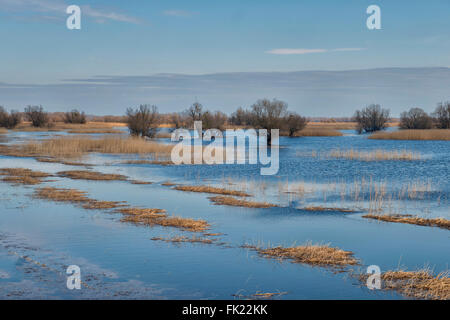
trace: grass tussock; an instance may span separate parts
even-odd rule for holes
[[[236,298],[243,300],[241,299],[257,300],[264,299],[262,300],[271,299],[278,297],[288,294],[288,292],[256,292],[256,293],[248,295],[242,294],[234,294],[231,296],[238,297]]]
[[[129,180],[132,184],[141,185],[149,185],[154,183],[152,182],[147,181],[135,180]]]
[[[231,190],[223,188],[220,188],[208,186],[177,186],[173,188],[173,189],[181,191],[192,192],[205,193],[214,194],[227,195],[245,197],[249,197],[250,195],[246,193],[241,191]]]
[[[33,185],[40,184],[43,178],[50,177],[51,175],[47,173],[39,171],[34,171],[29,169],[19,168],[0,168],[0,175],[4,176],[2,179],[2,181],[14,184]]]
[[[447,271],[434,275],[429,268],[416,271],[406,271],[402,270],[396,271],[390,271],[386,272],[381,275],[382,284],[384,290],[393,290],[405,296],[418,299],[435,300],[450,300],[450,281],[449,272]],[[363,275],[360,280],[367,281],[367,275]]]
[[[231,197],[219,196],[215,196],[217,197],[209,197],[210,200],[216,205],[234,206],[237,207],[258,208],[268,208],[277,207],[277,205],[268,203],[266,202],[257,202],[238,199]]]
[[[365,161],[375,161],[398,160],[410,161],[417,160],[421,160],[421,155],[420,153],[404,150],[393,150],[395,151],[376,149],[378,150],[366,151],[361,151],[352,149],[348,150],[341,150],[337,149],[333,150],[329,153],[329,157],[340,159],[354,160]]]
[[[160,165],[164,166],[173,165],[175,164],[173,162],[169,160],[165,161],[161,160],[131,160],[122,162],[123,164],[142,165],[148,164],[149,165]]]
[[[38,142],[30,142],[23,145],[15,146],[12,150],[16,156],[32,156],[60,158],[75,158],[80,157],[87,153],[123,154],[152,154],[156,156],[162,156],[169,157],[173,146],[161,144],[154,142],[150,142],[140,138],[128,138],[112,136],[110,137],[93,138],[87,137],[60,137]]]
[[[163,186],[175,186],[176,184],[170,181],[167,181],[160,184]]]
[[[410,224],[421,226],[425,226],[438,227],[444,229],[450,230],[450,220],[443,218],[423,218],[415,216],[409,215],[386,215],[368,214],[363,216],[364,218],[377,220],[387,222],[399,223]]]
[[[210,226],[206,221],[167,215],[164,210],[158,209],[124,208],[126,209],[119,209],[118,211],[126,216],[120,220],[123,222],[133,223],[138,225],[157,226],[172,227],[177,228],[188,231],[195,232],[202,232],[210,228]]]
[[[98,172],[92,171],[74,170],[72,171],[66,171],[58,172],[57,174],[62,177],[78,180],[86,180],[107,181],[118,180],[122,181],[127,180],[127,177],[123,175],[115,174],[106,174]]]
[[[331,247],[327,245],[316,245],[309,243],[305,245],[292,247],[281,247],[281,246],[269,248],[263,248],[256,246],[246,245],[245,248],[249,248],[254,250],[264,257],[283,260],[288,259],[295,263],[302,263],[320,266],[339,266],[358,265],[358,260],[353,257],[353,253],[349,251],[345,251],[340,249]]]
[[[369,139],[388,140],[443,140],[450,141],[450,129],[429,129],[427,130],[401,130],[393,132],[378,132],[370,136]]]
[[[36,161],[46,163],[57,163],[70,166],[79,166],[90,167],[94,166],[93,164],[89,164],[81,162],[70,161],[62,160],[64,159],[48,158],[36,158]]]

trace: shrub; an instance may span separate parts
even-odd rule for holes
[[[140,105],[140,107],[135,110],[132,108],[128,108],[126,112],[128,129],[129,129],[131,135],[136,136],[147,137],[152,138],[156,135],[158,128],[159,118],[159,114],[156,106]]]
[[[433,114],[436,125],[437,128],[442,129],[450,129],[450,102],[446,102],[444,103],[440,103]]]
[[[433,121],[431,117],[423,110],[419,108],[411,108],[410,110],[401,114],[400,123],[400,129],[431,129],[433,125]]]
[[[84,112],[80,112],[77,110],[73,110],[64,114],[64,121],[65,123],[78,124],[84,124],[87,122],[85,113]]]
[[[44,127],[48,125],[49,123],[49,117],[47,113],[44,110],[42,106],[29,106],[25,108],[25,115],[28,120],[31,121],[33,127]]]
[[[385,129],[390,118],[389,117],[390,112],[386,109],[382,109],[379,105],[374,105],[374,104],[367,107],[360,111],[360,110],[356,111],[354,117],[354,121],[357,122],[357,132],[360,134],[364,132],[368,133],[377,131]]]
[[[307,119],[301,116],[296,113],[291,113],[286,117],[285,122],[285,126],[288,132],[290,137],[294,136],[295,132],[296,132],[305,128],[307,124]]]

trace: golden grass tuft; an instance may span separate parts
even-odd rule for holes
[[[399,223],[410,224],[421,226],[425,226],[438,227],[444,229],[450,230],[450,220],[443,218],[423,218],[415,216],[407,215],[386,215],[368,214],[363,216],[364,218],[377,220],[387,222]]]
[[[98,172],[92,171],[74,170],[72,171],[66,171],[58,172],[57,174],[62,177],[71,178],[69,179],[85,180],[108,181],[114,180],[118,180],[122,181],[127,180],[127,177],[123,175],[115,174],[106,174]]]
[[[154,183],[152,182],[147,181],[135,180],[129,180],[132,184],[141,185],[149,185]]]
[[[295,263],[302,263],[321,266],[337,266],[358,265],[358,260],[353,257],[353,253],[349,251],[345,251],[340,249],[331,247],[327,245],[316,245],[309,243],[305,245],[285,248],[280,246],[269,248],[263,248],[256,246],[246,245],[243,247],[252,249],[258,252],[262,256],[281,260],[288,259]]]
[[[50,158],[36,158],[36,161],[46,163],[57,163],[70,166],[79,166],[90,167],[94,166],[93,164],[89,164],[80,162],[68,161],[62,159]]]
[[[90,137],[61,137],[50,139],[40,142],[31,142],[15,146],[9,148],[10,155],[14,154],[17,156],[32,156],[62,158],[75,158],[80,157],[87,153],[124,154],[151,154],[159,156],[169,157],[173,146],[161,144],[154,142],[150,142],[140,138],[127,138],[115,136],[109,137],[94,138]],[[1,150],[4,154],[9,150],[2,148],[6,150]]]
[[[266,202],[256,202],[238,199],[231,197],[219,196],[215,196],[217,197],[209,197],[210,200],[216,205],[234,206],[237,207],[258,208],[268,208],[277,207],[277,205],[268,203]]]
[[[329,153],[329,157],[339,159],[343,159],[365,161],[375,161],[398,160],[410,161],[417,160],[421,160],[421,155],[420,153],[404,150],[399,150],[392,151],[379,149],[370,151],[361,151],[352,149],[348,150],[341,150],[337,149],[333,150]]]
[[[264,299],[270,299],[288,294],[288,292],[256,292],[256,293],[248,295],[240,294],[241,293],[231,295],[240,299],[248,299],[253,300],[251,299],[257,300]]]
[[[179,228],[183,230],[194,232],[202,232],[209,229],[210,225],[206,221],[202,220],[198,220],[174,216],[167,216],[164,210],[158,209],[151,209],[129,208],[124,209],[119,209],[118,212],[122,213],[126,216],[120,220],[123,222],[128,222],[133,223],[139,225],[172,227]]]
[[[160,184],[163,186],[175,186],[176,184],[170,181],[167,181]]]
[[[34,171],[29,169],[19,168],[0,168],[0,175],[7,176],[2,178],[2,181],[15,184],[34,185],[42,183],[42,178],[50,177],[50,174],[39,171]]]
[[[174,165],[174,163],[173,162],[169,160],[165,161],[159,160],[131,160],[122,162],[124,164],[130,164],[141,165],[145,164],[154,165],[164,165],[162,166]]]
[[[388,140],[443,140],[450,141],[450,129],[429,129],[427,130],[401,130],[393,132],[378,132],[370,136],[369,139]]]
[[[231,190],[223,188],[220,188],[208,186],[177,186],[173,188],[173,189],[181,191],[191,192],[204,193],[215,194],[228,195],[244,197],[249,197],[250,195],[246,193],[241,191]]]

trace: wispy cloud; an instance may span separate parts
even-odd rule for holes
[[[183,10],[165,10],[167,11],[163,11],[163,14],[167,16],[182,17],[190,17],[197,14],[196,12],[192,12]]]
[[[278,55],[299,55],[316,53],[335,52],[360,51],[365,49],[363,48],[347,48],[325,49],[307,49],[301,48],[297,49],[289,48],[281,48],[279,49],[274,49],[266,52],[266,53]]]
[[[70,4],[69,4],[62,0],[0,0],[0,12],[20,12],[21,14],[26,13],[34,13],[34,19],[42,15],[43,20],[49,20],[50,18],[59,19],[67,16],[66,9]],[[92,18],[97,22],[113,21],[139,24],[140,20],[134,17],[122,13],[100,8],[94,8],[89,5],[81,6],[82,15]]]

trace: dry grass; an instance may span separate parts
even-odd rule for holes
[[[176,184],[170,181],[167,181],[160,184],[163,186],[175,186]]]
[[[129,180],[132,184],[141,185],[149,185],[154,183],[152,182],[137,180]]]
[[[384,215],[368,214],[363,216],[364,218],[373,219],[386,222],[410,224],[421,226],[425,226],[438,227],[444,229],[450,230],[450,220],[443,218],[423,218],[415,216],[407,215]]]
[[[394,290],[405,296],[418,299],[437,300],[450,300],[450,280],[448,271],[447,271],[434,276],[430,269],[426,268],[418,271],[406,271],[402,270],[396,271],[389,271],[382,274],[381,278],[384,290]],[[360,281],[367,281],[367,275],[360,276]]]
[[[252,294],[248,295],[240,294],[233,294],[232,296],[236,297],[240,299],[249,299],[251,300],[256,299],[254,300],[264,299],[264,300],[282,296],[288,294],[288,292],[273,292],[275,293],[269,292],[259,292]]]
[[[370,136],[369,139],[390,140],[443,140],[450,141],[450,129],[430,129],[428,130],[401,130],[393,132],[378,132]]]
[[[312,206],[310,207],[306,207],[299,210],[301,210],[319,212],[337,212],[350,213],[355,212],[357,211],[350,209],[346,208],[328,207],[316,206]]]
[[[128,222],[140,225],[155,226],[155,225],[159,226],[180,228],[180,229],[193,232],[202,232],[209,229],[210,225],[206,221],[202,220],[197,220],[193,219],[166,215],[164,210],[158,209],[124,208],[126,209],[119,209],[118,211],[126,216],[120,220],[123,222]]]
[[[294,136],[299,137],[328,137],[339,136],[343,136],[342,132],[339,131],[334,129],[324,128],[310,128],[306,127],[306,128],[302,130],[295,133]]]
[[[0,175],[7,176],[2,178],[2,181],[14,184],[35,185],[41,183],[43,178],[50,177],[51,175],[43,172],[30,170],[31,169],[17,168],[0,168]]]
[[[171,152],[172,146],[151,142],[138,138],[126,138],[113,136],[111,137],[102,137],[97,139],[88,137],[60,137],[47,140],[40,142],[32,142],[22,145],[18,145],[9,148],[9,155],[22,156],[32,156],[60,158],[75,158],[80,157],[89,152],[97,153],[116,154],[152,154],[156,156],[162,156],[169,157]],[[5,147],[0,152],[5,153],[8,151]]]
[[[73,189],[63,189],[57,188],[47,187],[45,188],[40,188],[35,191],[34,195],[36,198],[49,200],[57,202],[72,203],[81,205],[85,209],[109,209],[118,208],[124,206],[124,202],[110,201],[101,201],[89,198],[86,192]]]
[[[123,123],[105,122],[88,122],[85,124],[72,124],[61,122],[55,122],[51,124],[51,126],[42,128],[32,127],[30,122],[23,122],[13,129],[16,131],[33,132],[45,132],[64,131],[80,133],[87,133],[90,131],[94,131],[91,133],[112,133],[112,131],[116,131],[120,133],[121,131],[113,129],[111,128],[115,127],[122,127],[127,125]]]
[[[106,174],[98,172],[92,171],[73,170],[75,171],[66,171],[58,172],[57,174],[62,177],[71,178],[69,179],[86,180],[106,181],[117,180],[124,181],[128,179],[126,176],[117,174]]]
[[[8,133],[8,130],[2,127],[0,127],[0,134],[4,134]]]
[[[272,204],[265,202],[257,202],[249,201],[238,199],[231,197],[219,196],[215,196],[217,197],[209,197],[210,200],[216,205],[222,205],[239,207],[256,208],[268,208],[277,207],[277,205]]]
[[[122,162],[124,164],[130,164],[141,165],[145,164],[154,165],[161,165],[165,166],[170,165],[174,165],[174,163],[173,162],[169,160],[165,161],[157,160],[131,160]]]
[[[285,248],[280,246],[269,248],[263,248],[256,246],[246,245],[243,247],[252,249],[256,251],[261,255],[265,257],[279,259],[281,260],[288,259],[295,263],[302,263],[321,266],[337,266],[358,265],[358,260],[353,257],[353,253],[349,251],[345,251],[340,249],[331,247],[327,245],[316,245],[309,243],[305,245]]]
[[[330,152],[328,156],[333,158],[364,161],[373,161],[396,160],[406,160],[404,161],[421,160],[422,157],[420,153],[404,150],[397,150],[393,151],[380,149],[368,151],[362,151],[351,149],[347,150],[343,150],[335,149]]]
[[[213,194],[228,195],[244,197],[249,197],[250,195],[244,192],[240,191],[226,189],[208,186],[177,186],[172,189],[182,191],[190,192],[205,193]]]

